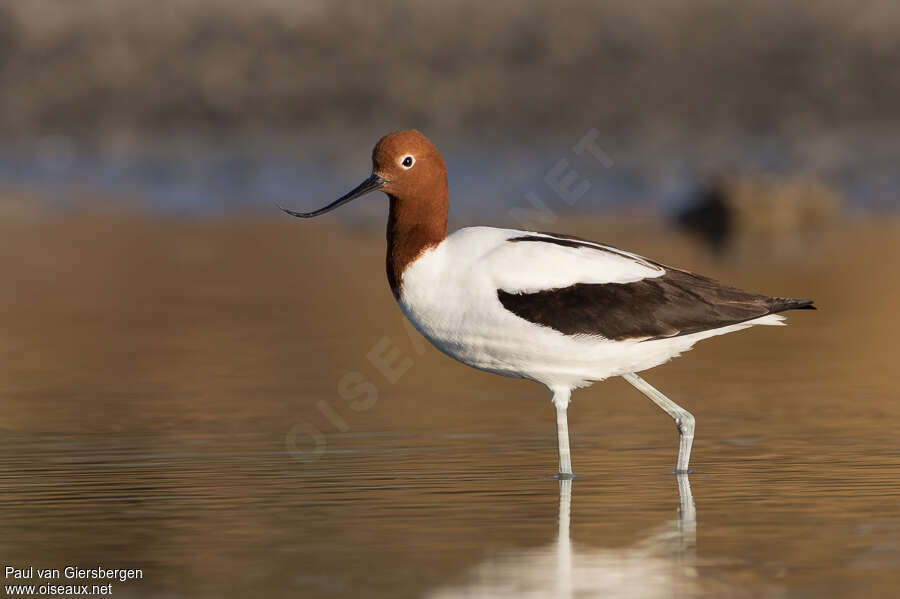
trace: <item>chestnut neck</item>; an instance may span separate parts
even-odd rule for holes
[[[394,297],[399,299],[402,291],[402,277],[404,270],[425,251],[440,244],[446,238],[448,211],[448,192],[445,185],[441,192],[425,201],[404,199],[389,193],[390,207],[387,228],[387,249],[386,264],[388,280]]]

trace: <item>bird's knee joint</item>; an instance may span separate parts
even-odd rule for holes
[[[686,412],[675,419],[675,422],[680,434],[693,435],[695,427],[695,419],[692,414]]]

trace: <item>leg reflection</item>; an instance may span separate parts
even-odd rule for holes
[[[675,552],[683,576],[696,576],[696,570],[694,566],[696,559],[696,531],[697,527],[696,516],[696,509],[691,490],[688,474],[676,474],[679,496],[679,517],[677,521],[678,539],[679,544]]]
[[[559,480],[559,499],[558,532],[556,547],[556,564],[555,597],[573,597],[576,592],[610,579],[614,573],[627,579],[629,570],[633,569],[634,579],[642,586],[649,582],[642,579],[642,573],[664,573],[673,589],[694,585],[695,573],[697,515],[688,474],[681,473],[676,475],[679,503],[678,518],[661,525],[655,532],[637,542],[629,549],[619,552],[592,551],[582,547],[577,550],[573,548],[570,535],[573,480]]]
[[[688,474],[684,473],[680,473],[676,475],[679,495],[679,530],[686,536],[685,541],[688,541],[692,547],[696,544],[696,509],[693,498],[689,480]]]
[[[559,503],[557,549],[556,597],[571,597],[573,593],[573,580],[572,549],[570,536],[571,500],[573,480],[560,478],[559,483]]]
[[[439,588],[427,595],[432,599],[467,598],[481,597],[495,599],[598,597],[678,597],[699,596],[700,579],[695,568],[696,536],[696,512],[687,474],[676,477],[679,499],[679,514],[677,518],[669,517],[648,531],[644,531],[624,545],[612,540],[613,547],[605,546],[604,539],[586,533],[587,544],[573,544],[571,537],[572,499],[574,480],[559,479],[558,529],[556,540],[528,549],[502,552],[474,565],[463,583]],[[587,525],[585,532],[610,529],[599,519],[615,512],[599,509],[582,513],[583,525]],[[709,596],[732,596],[731,590],[725,588],[722,593]]]

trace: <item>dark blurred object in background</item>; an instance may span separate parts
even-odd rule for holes
[[[715,250],[722,251],[739,236],[751,236],[757,239],[778,237],[818,231],[835,226],[841,219],[842,200],[838,193],[820,182],[801,178],[745,177],[722,178],[713,182],[699,192],[695,201],[687,206],[677,217],[678,224],[701,237]]]

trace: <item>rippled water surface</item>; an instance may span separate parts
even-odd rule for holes
[[[4,566],[141,568],[143,580],[113,583],[114,595],[129,597],[550,597],[887,597],[900,586],[900,386],[897,375],[900,228],[890,224],[859,226],[788,246],[767,246],[714,261],[685,240],[658,231],[651,236],[583,224],[572,232],[602,239],[762,292],[815,297],[821,310],[791,314],[789,328],[760,328],[701,343],[693,352],[645,376],[698,418],[690,480],[670,475],[677,448],[675,426],[647,400],[618,379],[577,392],[570,410],[574,467],[579,476],[571,485],[556,481],[554,416],[543,387],[468,370],[440,355],[404,327],[383,278],[379,236],[278,223],[82,219],[7,226],[0,236],[2,287],[0,486],[0,552]]]

